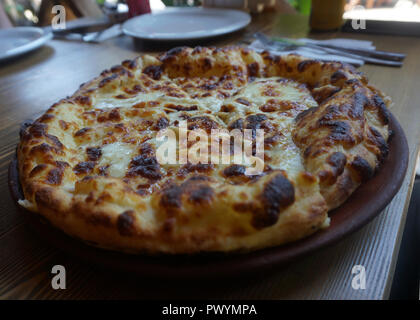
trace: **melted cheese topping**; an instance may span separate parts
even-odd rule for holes
[[[318,106],[310,93],[305,86],[295,81],[278,77],[267,78],[257,79],[244,87],[233,97],[230,100],[237,103],[239,97],[248,101],[254,106],[261,106],[267,103],[268,100],[274,99],[278,99],[285,102],[287,101],[294,102],[306,105],[310,107]]]
[[[273,169],[281,169],[287,172],[289,177],[294,177],[300,172],[304,171],[304,167],[303,162],[301,156],[301,151],[294,143],[291,136],[291,133],[295,125],[295,120],[289,118],[279,122],[279,131],[283,133],[284,137],[282,138],[280,143],[270,150],[266,150],[266,154],[271,158],[270,165]]]
[[[101,148],[102,152],[102,156],[98,166],[109,166],[108,172],[111,177],[121,178],[125,176],[127,169],[132,157],[136,150],[129,144],[119,142],[115,142],[104,146]]]
[[[292,178],[304,169],[299,149],[294,144],[291,136],[295,123],[294,119],[297,113],[317,105],[307,88],[297,82],[277,77],[255,79],[239,88],[235,86],[228,93],[220,94],[220,90],[206,90],[199,81],[182,79],[182,83],[187,90],[177,89],[178,97],[167,96],[160,91],[149,90],[130,98],[118,99],[111,97],[96,100],[93,107],[106,117],[112,114],[113,110],[118,110],[117,121],[106,121],[97,125],[86,133],[93,138],[82,137],[79,142],[79,154],[86,154],[88,149],[96,146],[100,147],[101,154],[95,168],[102,168],[107,176],[126,179],[130,164],[134,157],[142,154],[141,145],[144,141],[156,151],[162,143],[156,141],[156,125],[156,119],[167,119],[161,129],[171,129],[179,140],[179,123],[188,119],[188,123],[197,119],[206,119],[189,129],[227,129],[235,120],[242,119],[250,122],[247,126],[264,129],[266,138],[272,137],[273,142],[264,146],[265,162],[273,169],[284,169]],[[179,170],[186,163],[170,163],[168,164],[159,164],[160,169],[155,172],[156,176],[163,175],[172,170]],[[148,182],[148,178],[140,175],[129,179],[133,187]],[[240,165],[255,168],[255,160],[243,155]],[[254,115],[264,116],[264,120],[260,123],[251,124]],[[223,168],[227,165],[220,155],[218,163],[212,164]],[[208,173],[217,179],[221,179],[217,169]],[[180,143],[177,139],[176,156],[178,161]],[[206,83],[207,88],[214,88],[216,84]],[[115,122],[119,123],[121,129],[115,130]],[[206,96],[193,99],[197,94]],[[230,112],[224,112],[224,107],[228,108]],[[232,155],[230,164],[235,163]],[[109,141],[111,131],[113,140]],[[208,142],[209,146],[211,142],[210,136]]]
[[[151,145],[152,157],[156,156],[156,151],[162,143],[156,140],[157,131],[161,129],[170,129],[175,133],[177,140],[175,152],[177,162],[180,154],[179,127],[181,121],[187,121],[190,130],[203,129],[209,134],[212,129],[226,129],[231,133],[237,120],[244,121],[242,129],[264,129],[264,139],[271,142],[264,144],[264,162],[262,168],[267,165],[272,169],[280,169],[286,171],[292,180],[300,172],[304,171],[302,157],[291,136],[295,125],[294,117],[302,111],[317,105],[306,86],[292,80],[279,77],[253,79],[249,82],[220,81],[218,78],[205,80],[200,78],[187,79],[183,78],[173,79],[166,91],[162,91],[168,80],[154,81],[149,87],[143,86],[141,92],[129,96],[123,86],[116,87],[113,91],[104,94],[92,96],[92,105],[86,108],[87,116],[84,123],[73,121],[75,127],[74,134],[76,143],[65,143],[69,150],[75,154],[72,164],[75,179],[64,183],[63,187],[67,192],[74,193],[74,184],[86,175],[103,175],[116,178],[122,178],[136,191],[139,185],[162,184],[171,177],[167,174],[174,171],[178,175],[182,174],[185,163],[158,163],[154,169],[155,164],[140,160],[139,165],[146,168],[128,174],[133,159],[145,153],[142,149],[143,144]],[[220,174],[229,164],[222,157],[220,147],[218,163],[210,163],[213,155],[209,152],[207,164],[214,165],[214,169],[204,173],[223,183],[224,177]],[[256,168],[256,159],[243,154],[240,162],[236,163],[237,157],[230,156],[230,164],[239,164],[249,168]],[[96,154],[90,155],[91,149],[97,149]],[[208,142],[210,150],[211,140],[209,136]],[[53,130],[60,133],[60,127]],[[197,159],[190,159],[195,164]],[[190,149],[193,142],[189,142]]]

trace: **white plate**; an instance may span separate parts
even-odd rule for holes
[[[4,29],[0,30],[0,61],[34,50],[40,47],[46,43],[53,35],[49,32],[45,32],[43,29],[34,27],[14,27],[16,28]]]
[[[185,40],[205,38],[226,34],[239,30],[247,26],[252,19],[248,13],[236,10],[211,8],[193,7],[195,8],[171,8],[156,12],[135,17],[127,21],[123,25],[123,32],[130,36],[143,39],[154,40]]]

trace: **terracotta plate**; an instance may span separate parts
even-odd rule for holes
[[[27,217],[31,226],[44,238],[49,242],[69,253],[91,263],[116,270],[145,277],[157,277],[177,279],[188,278],[235,277],[253,272],[267,271],[294,260],[321,248],[334,243],[365,225],[383,210],[398,191],[403,181],[408,163],[408,146],[403,130],[395,118],[391,114],[390,127],[394,133],[389,144],[390,148],[389,155],[378,172],[373,178],[356,190],[350,198],[340,207],[330,212],[331,222],[330,227],[309,237],[293,243],[277,247],[265,249],[250,253],[239,253],[223,254],[219,253],[169,256],[165,255],[155,256],[124,254],[91,247],[76,239],[71,238],[52,226],[43,218],[17,205],[19,211]],[[19,184],[16,156],[12,161],[9,168],[9,185],[12,196],[15,202],[23,197]]]

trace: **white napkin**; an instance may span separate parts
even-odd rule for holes
[[[270,47],[268,48],[263,45],[259,40],[255,40],[248,46],[252,49],[259,51],[267,50],[276,55],[298,54],[309,58],[314,59],[325,61],[337,61],[351,64],[357,66],[361,66],[365,63],[363,60],[324,52],[324,51],[312,48],[304,47],[299,47],[295,49],[286,51],[278,51]],[[310,44],[329,44],[346,48],[360,49],[375,50],[375,48],[370,41],[366,41],[350,39],[339,39],[321,40],[316,40],[303,38],[297,40],[303,42]]]

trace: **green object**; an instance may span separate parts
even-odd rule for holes
[[[302,14],[306,15],[310,15],[311,11],[311,0],[298,0],[299,10]]]
[[[288,0],[291,5],[300,13],[304,15],[310,15],[311,9],[311,0]]]

